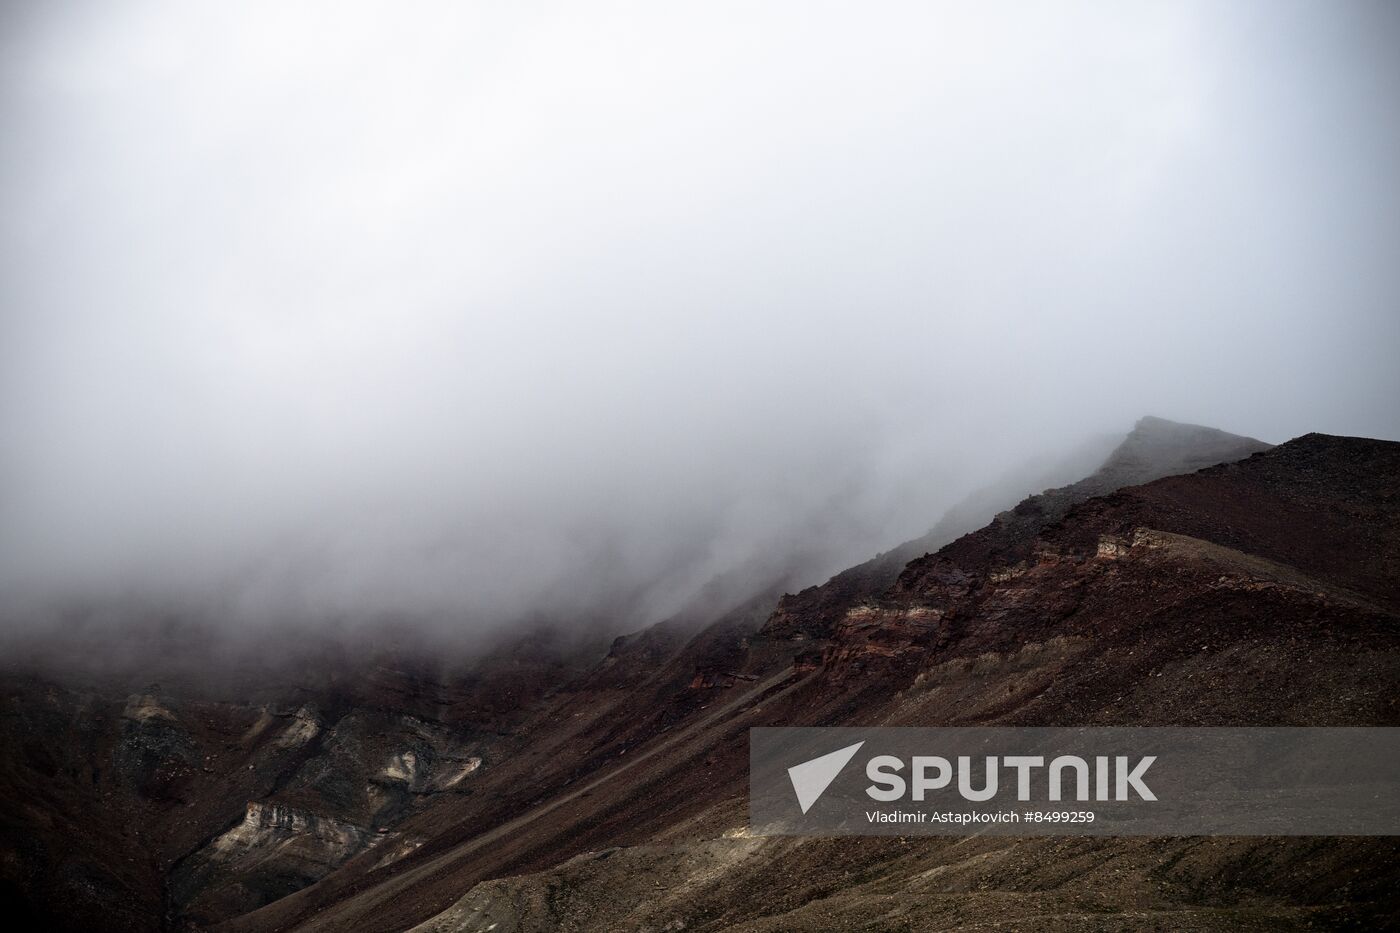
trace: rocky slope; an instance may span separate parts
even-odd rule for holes
[[[398,929],[416,922],[432,930],[517,929],[899,929],[1017,927],[1060,929],[1283,929],[1386,922],[1395,912],[1400,853],[1392,839],[1105,839],[794,840],[744,838],[745,729],[774,723],[1005,724],[1396,724],[1400,660],[1392,556],[1400,551],[1400,444],[1310,436],[1235,463],[1089,500],[1024,539],[990,527],[911,564],[888,591],[845,616],[815,669],[710,689],[709,704],[691,723],[655,735],[596,768],[582,793],[566,789],[502,816],[499,828],[444,840],[383,873],[330,879],[231,925],[233,929]]]
[[[32,745],[5,765],[4,874],[18,910],[67,901],[50,920],[75,928],[271,930],[834,929],[1294,929],[1386,923],[1398,907],[1400,847],[1388,839],[753,839],[746,831],[747,728],[775,724],[1397,724],[1400,665],[1400,444],[1310,435],[1279,447],[1146,419],[1093,477],[1031,498],[980,529],[889,571],[860,572],[794,598],[762,593],[720,612],[697,632],[689,619],[616,640],[601,662],[530,677],[511,703],[488,705],[480,680],[391,664],[359,688],[288,697],[279,705],[196,703],[151,691],[112,702],[36,680],[9,683],[5,741]],[[32,739],[46,729],[62,729],[61,760]],[[92,926],[110,903],[137,905]],[[61,845],[90,820],[86,845]],[[1170,472],[1235,459],[1185,476]]]

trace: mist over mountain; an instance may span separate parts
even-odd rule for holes
[[[961,836],[775,834],[750,813],[752,730],[773,727],[1338,727],[1365,745],[1400,719],[1400,3],[1365,0],[1021,0],[500,3],[186,0],[111,4],[0,3],[0,915],[15,929],[123,933],[543,933],[547,931],[1346,930],[1400,927],[1400,838],[1375,836],[1121,836],[1115,810],[1025,811],[1026,836],[967,826]],[[1256,832],[1312,832],[1290,815],[1320,754],[1292,756],[1269,741],[1266,786],[1237,786],[1240,805],[1268,805]],[[1360,800],[1394,800],[1400,779],[1335,758]],[[1107,805],[1107,747],[1091,802],[1083,763],[1075,808]],[[1394,827],[1367,812],[1322,830]],[[1229,786],[1233,761],[1193,771]],[[843,829],[880,828],[852,811]]]
[[[1018,500],[1019,484],[982,490],[924,535],[795,594],[739,574],[717,578],[677,615],[601,644],[572,626],[541,628],[465,652],[425,651],[420,629],[357,642],[322,628],[300,645],[279,627],[258,652],[242,637],[223,655],[208,632],[176,616],[106,645],[80,629],[41,667],[7,651],[0,677],[0,855],[0,904],[34,928],[190,931],[559,929],[795,929],[940,927],[994,914],[1005,929],[1060,914],[1072,930],[1297,928],[1358,922],[1371,927],[1394,915],[1398,854],[1393,838],[1074,839],[1072,868],[1057,867],[1068,841],[1051,837],[875,840],[753,836],[743,824],[749,726],[806,724],[1394,725],[1400,652],[1395,566],[1400,443],[1312,434],[1275,446],[1210,428],[1145,417],[1084,477]],[[126,643],[147,654],[124,666],[84,654]],[[1082,899],[1100,906],[1085,920]]]
[[[224,626],[412,622],[452,630],[604,618],[625,631],[680,611],[712,579],[739,572],[806,585],[921,533],[974,490],[1151,412],[1277,442],[1308,431],[1398,437],[1400,306],[1396,12],[1390,4],[999,5],[995,4],[760,5],[385,8],[361,3],[77,7],[9,4],[0,31],[0,612],[13,624],[70,611],[205,616]]]

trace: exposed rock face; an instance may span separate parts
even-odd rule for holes
[[[243,822],[216,838],[210,845],[210,859],[222,861],[236,861],[253,851],[277,846],[292,840],[309,841],[316,854],[327,862],[340,862],[359,849],[369,837],[364,830],[349,824],[280,805],[249,802]]]
[[[321,732],[322,724],[315,712],[306,706],[302,706],[294,715],[291,721],[282,731],[276,740],[277,745],[284,748],[295,748],[303,746],[317,737]]]
[[[389,830],[435,794],[458,788],[482,767],[482,756],[466,754],[481,743],[465,741],[455,731],[417,717],[358,711],[345,715],[323,732],[318,715],[304,706],[288,717],[287,725],[273,733],[271,745],[278,749],[302,749],[317,738],[320,744],[268,799],[247,802],[243,820],[180,862],[172,877],[169,900],[187,921],[202,923],[246,913],[310,885],[354,857],[384,844],[390,851],[376,857],[376,864],[387,864],[417,848],[421,841]]]
[[[243,821],[215,838],[210,844],[183,862],[174,874],[171,897],[184,914],[195,917],[230,915],[247,912],[310,884],[367,847],[379,843],[380,837],[361,827],[312,812],[286,806],[253,801],[248,803]]]
[[[178,699],[156,686],[141,692],[67,689],[27,677],[7,680],[0,730],[5,746],[28,751],[0,761],[5,807],[0,810],[0,879],[39,929],[151,930],[180,925],[196,927],[247,912],[306,886],[361,853],[385,865],[417,848],[423,838],[394,832],[392,827],[440,793],[466,793],[489,759],[491,739],[472,726],[422,717],[393,708],[405,698],[417,710],[423,683],[415,680],[413,691],[347,697],[327,689],[322,704]]]

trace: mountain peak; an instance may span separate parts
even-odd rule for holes
[[[1254,438],[1234,434],[1212,427],[1173,421],[1148,414],[1141,418],[1095,474],[1096,478],[1111,484],[1101,492],[1127,485],[1134,485],[1167,475],[1192,472],[1218,463],[1240,459],[1270,449],[1272,445]]]
[[[1029,496],[1009,510],[1001,513],[988,525],[947,545],[940,553],[957,554],[966,566],[980,565],[990,560],[1009,561],[1022,557],[1042,528],[1063,518],[1075,504],[1131,486],[1137,486],[1167,476],[1191,473],[1217,464],[1241,460],[1272,448],[1268,443],[1206,426],[1176,422],[1154,416],[1143,416],[1094,473],[1074,483]]]

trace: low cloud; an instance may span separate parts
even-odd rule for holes
[[[712,577],[741,568],[806,584],[924,530],[950,505],[999,474],[1154,413],[1278,441],[1310,430],[1400,437],[1400,319],[1397,13],[1387,5],[1239,3],[1110,5],[863,4],[531,5],[200,4],[8,9],[3,30],[0,173],[0,602],[6,607],[162,599],[230,620],[405,618],[472,630],[531,618],[636,626],[675,611]]]

